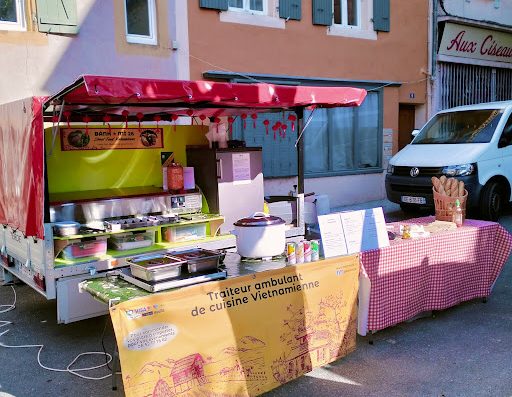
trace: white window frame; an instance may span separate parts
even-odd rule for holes
[[[357,4],[357,17],[356,15],[357,25],[348,25],[348,5],[347,0],[339,0],[341,2],[341,18],[342,16],[341,24],[336,24],[334,21],[334,12],[333,15],[332,26],[341,26],[345,28],[354,29],[361,29],[361,14],[362,0],[356,0]],[[334,2],[338,0],[332,0],[333,11],[334,9]]]
[[[250,9],[250,0],[243,0],[243,7],[241,8],[229,6],[228,9],[230,11],[240,12],[244,12],[256,15],[268,15],[268,0],[262,0],[263,9],[262,11],[254,10]]]
[[[344,24],[334,24],[334,15],[331,26],[327,27],[327,34],[331,36],[338,36],[362,39],[371,40],[377,40],[377,33],[373,28],[373,2],[365,0],[358,0],[358,25],[356,26]],[[341,20],[346,22],[348,17],[344,11],[343,15],[346,17]],[[345,10],[346,8],[346,0],[344,0]],[[333,10],[334,8],[334,0],[333,1]]]
[[[22,31],[26,31],[25,14],[25,9],[24,0],[16,0],[14,1],[16,9],[16,16],[17,22],[0,21],[0,30]]]
[[[156,7],[155,0],[146,0],[148,4],[148,13],[149,29],[150,35],[148,36],[132,34],[128,34],[128,22],[127,20],[128,14],[126,6],[126,0],[124,0],[125,14],[125,25],[126,39],[128,43],[140,44],[153,45],[157,45],[157,34],[156,11]]]

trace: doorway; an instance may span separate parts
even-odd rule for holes
[[[398,136],[398,149],[400,150],[412,141],[412,137],[411,133],[415,128],[415,106],[407,104],[399,104],[399,113]]]

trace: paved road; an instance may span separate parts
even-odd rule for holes
[[[435,318],[428,317],[386,329],[374,335],[375,345],[369,345],[366,338],[358,337],[356,351],[350,355],[266,394],[267,397],[296,396],[512,396],[512,368],[512,303],[511,264],[509,259],[495,286],[493,293],[486,304],[478,300],[467,302],[439,313]],[[30,344],[46,344],[40,356],[44,365],[56,368],[65,368],[80,352],[103,351],[102,340],[107,351],[113,351],[114,341],[108,316],[66,325],[56,325],[56,304],[45,299],[27,286],[17,285],[15,289],[18,297],[15,310],[0,315],[0,333],[9,328],[9,333],[0,337],[0,343],[13,345]],[[0,347],[0,397],[59,396],[123,396],[122,385],[117,392],[111,391],[111,379],[96,381],[81,379],[68,373],[52,372],[41,368],[37,362],[37,348],[9,349]],[[371,202],[364,205],[347,207],[342,209],[383,206],[387,221],[401,220],[406,217],[397,206],[386,202]],[[0,305],[13,303],[13,294],[11,287],[0,287]],[[80,362],[80,366],[92,366],[101,362],[100,357],[86,357]],[[512,232],[512,214],[508,213],[500,220],[503,226]],[[94,376],[108,375],[108,370],[102,368],[87,374]],[[5,327],[1,321],[12,321]]]

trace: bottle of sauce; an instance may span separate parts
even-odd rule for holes
[[[168,185],[168,189],[172,191],[182,190],[184,187],[184,179],[183,168],[180,164],[172,162],[167,171]]]
[[[453,223],[455,223],[457,227],[459,227],[463,225],[463,217],[462,208],[461,208],[459,199],[457,199],[455,204],[455,208],[452,215],[452,219]]]

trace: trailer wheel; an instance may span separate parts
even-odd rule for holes
[[[488,182],[484,187],[481,193],[480,200],[480,214],[483,220],[497,221],[502,213],[504,206],[504,199],[503,188],[496,182]]]

